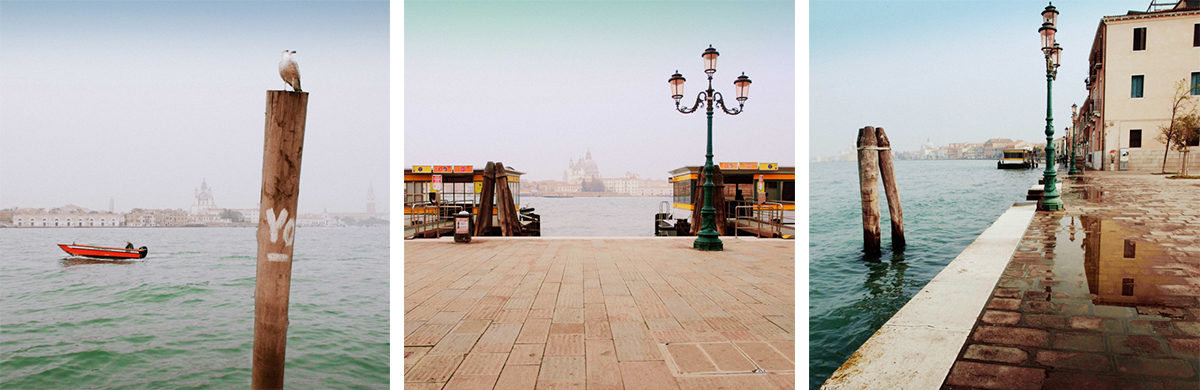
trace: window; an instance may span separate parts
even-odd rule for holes
[[[696,180],[682,180],[674,182],[674,192],[673,201],[676,203],[692,204],[692,198],[693,184]]]
[[[1141,144],[1142,130],[1138,129],[1134,129],[1129,131],[1129,148],[1140,148]]]
[[[1191,75],[1191,90],[1190,95],[1200,95],[1200,72],[1192,72]],[[1197,26],[1200,26],[1198,23]]]
[[[1133,75],[1131,82],[1131,98],[1143,98],[1143,93],[1144,75]]]
[[[1122,296],[1134,296],[1134,278],[1122,278]]]
[[[1193,46],[1196,47],[1200,47],[1200,23],[1194,25],[1193,40]]]
[[[1147,31],[1145,27],[1134,28],[1133,49],[1135,51],[1142,51],[1146,49],[1146,37]]]
[[[1126,239],[1124,242],[1124,249],[1123,258],[1136,258],[1136,242],[1131,240]]]

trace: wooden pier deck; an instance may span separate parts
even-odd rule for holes
[[[691,249],[692,237],[562,239],[477,237],[469,244],[455,244],[448,238],[404,242],[405,304],[405,387],[411,389],[537,389],[549,388],[606,389],[703,389],[708,388],[795,389],[794,326],[795,241],[790,240],[723,237],[725,252],[701,252]]]

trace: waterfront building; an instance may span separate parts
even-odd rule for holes
[[[181,209],[145,209],[135,208],[129,213],[125,214],[125,222],[126,226],[141,227],[165,227],[184,226],[188,224],[190,219],[188,212]]]
[[[589,149],[584,158],[577,161],[575,160],[570,161],[568,169],[563,173],[563,181],[568,183],[582,186],[586,182],[596,183],[600,182],[600,174],[597,165],[593,160]]]
[[[200,224],[231,223],[230,219],[221,217],[222,209],[217,208],[213,194],[212,188],[207,185],[206,180],[202,180],[201,186],[195,190],[195,202],[190,208],[188,213],[189,217],[188,224]]]
[[[1123,15],[1105,16],[1099,22],[1089,56],[1089,76],[1085,81],[1088,93],[1074,124],[1081,132],[1080,140],[1087,168],[1105,170],[1122,169],[1157,172],[1161,167],[1166,152],[1166,170],[1179,170],[1181,153],[1166,150],[1165,144],[1158,139],[1160,128],[1170,122],[1172,101],[1176,83],[1183,79],[1189,85],[1192,102],[1200,102],[1200,0],[1182,0],[1162,9],[1155,9],[1156,2],[1146,12],[1130,11]],[[1189,170],[1200,171],[1200,158],[1189,158]],[[1119,157],[1128,152],[1127,164],[1120,164]],[[1194,142],[1190,147],[1192,152],[1200,150]]]
[[[366,213],[370,215],[376,214],[376,210],[375,195],[373,189],[373,185],[369,184],[367,192],[366,205]]]
[[[16,227],[114,227],[124,225],[125,219],[123,215],[115,213],[89,210],[75,205],[68,205],[48,210],[40,209],[18,209],[13,212],[11,219],[12,225]]]

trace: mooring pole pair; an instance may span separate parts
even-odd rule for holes
[[[877,187],[881,175],[888,203],[891,223],[892,248],[901,249],[905,247],[902,210],[894,173],[893,160],[889,141],[883,128],[868,127],[860,128],[857,140],[858,158],[863,225],[864,251],[870,254],[881,254],[881,234]]]
[[[257,233],[258,246],[255,295],[255,313],[252,370],[252,389],[282,389],[283,385],[293,247],[295,235],[300,171],[305,127],[308,92],[267,91],[267,99],[259,222]]]

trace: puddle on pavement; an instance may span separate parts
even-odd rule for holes
[[[1068,193],[1076,196],[1081,199],[1094,202],[1099,201],[1103,199],[1104,191],[1094,185],[1085,185],[1077,185],[1069,187],[1067,191]]]
[[[1054,252],[1055,259],[1051,276],[1057,283],[1047,283],[1049,298],[1089,299],[1094,308],[1093,313],[1135,309],[1137,314],[1189,321],[1198,320],[1187,309],[1197,307],[1196,295],[1200,295],[1200,286],[1194,283],[1200,279],[1188,274],[1186,266],[1168,255],[1161,246],[1145,240],[1143,232],[1135,229],[1132,224],[1112,219],[1087,216],[1078,217],[1062,215],[1055,235],[1056,239],[1043,244],[1043,252]]]

